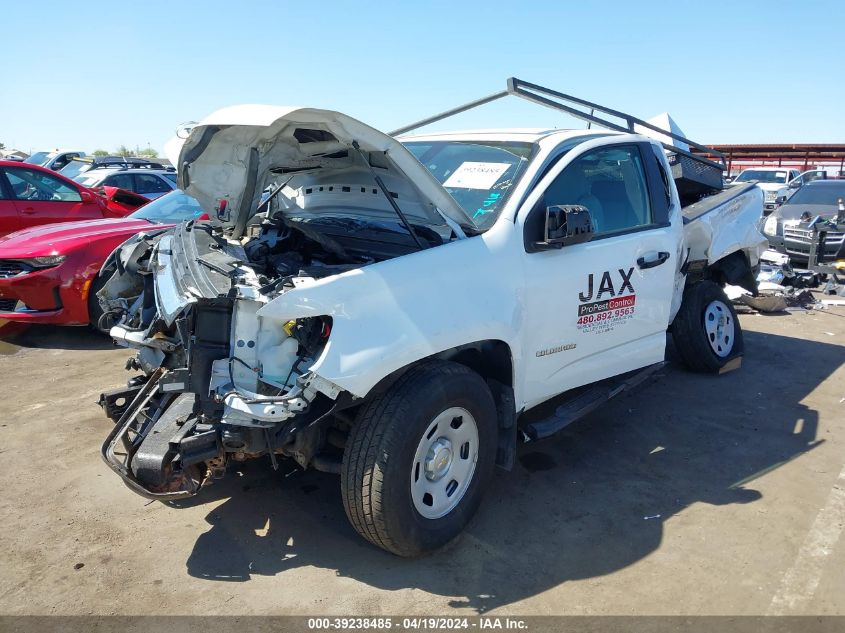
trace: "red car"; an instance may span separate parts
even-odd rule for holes
[[[123,217],[149,201],[144,197],[112,187],[92,190],[46,168],[14,161],[0,160],[0,236],[33,226],[61,222]]]
[[[0,318],[19,322],[76,325],[92,323],[96,326],[100,311],[93,294],[98,290],[95,279],[104,261],[117,246],[138,233],[171,227],[185,220],[207,218],[197,202],[178,189],[144,206],[125,218],[70,222],[26,229],[0,238]]]

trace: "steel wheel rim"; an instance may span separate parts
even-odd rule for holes
[[[733,349],[735,338],[735,327],[734,318],[729,308],[724,302],[716,300],[707,305],[704,315],[704,326],[708,341],[714,353],[721,358],[727,357]]]
[[[410,481],[411,495],[416,511],[426,519],[439,519],[451,512],[458,505],[468,489],[474,474],[478,457],[479,441],[478,427],[474,418],[467,410],[459,407],[450,407],[435,417],[427,426],[415,453],[411,466]]]

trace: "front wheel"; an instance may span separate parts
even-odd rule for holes
[[[104,318],[104,313],[97,297],[97,293],[104,287],[108,280],[108,277],[95,276],[91,283],[88,291],[87,302],[88,306],[89,322],[92,328],[97,331],[104,334],[108,334],[112,323],[108,322],[108,318]]]
[[[347,443],[341,474],[342,496],[347,515],[354,528],[366,539],[389,552],[405,557],[418,556],[443,546],[459,534],[476,511],[494,468],[497,436],[496,409],[490,390],[478,374],[459,364],[443,361],[429,361],[410,369],[384,393],[372,399],[360,412]]]
[[[709,373],[715,373],[722,369],[730,360],[743,354],[743,340],[742,331],[735,310],[723,291],[717,284],[711,281],[702,281],[692,285],[685,290],[681,306],[672,326],[673,342],[683,362],[690,370]]]

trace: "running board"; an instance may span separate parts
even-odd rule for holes
[[[528,441],[534,441],[548,437],[580,419],[593,411],[609,400],[623,392],[632,389],[640,384],[667,363],[660,362],[638,370],[599,382],[557,408],[552,416],[523,426],[522,429]]]

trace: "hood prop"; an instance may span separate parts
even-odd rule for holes
[[[379,175],[378,175],[361,149],[357,141],[353,140],[351,145],[361,157],[374,179],[378,187],[385,197],[421,251],[425,249],[421,241],[414,231],[411,225],[404,214],[387,189]]]

